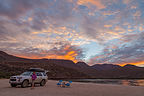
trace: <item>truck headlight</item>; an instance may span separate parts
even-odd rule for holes
[[[22,77],[17,77],[17,79],[22,79]]]
[[[21,77],[17,77],[18,81],[21,82],[19,81],[23,78]]]

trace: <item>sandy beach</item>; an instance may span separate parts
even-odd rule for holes
[[[9,85],[8,81],[10,80],[6,79],[0,79],[0,96],[144,96],[144,87],[140,86],[129,86],[119,85],[101,84],[85,83],[73,82],[71,87],[69,88],[61,88],[56,86],[56,83],[59,81],[49,80],[48,80],[47,84],[43,87],[36,85],[35,89],[31,90],[31,88],[30,87],[24,88],[22,88],[19,86],[15,88],[13,88]]]

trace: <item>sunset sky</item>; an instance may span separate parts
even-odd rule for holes
[[[64,59],[73,60],[74,62],[83,61],[88,63],[89,65],[106,63],[111,64],[121,64],[119,65],[128,64],[132,64],[140,66],[144,66],[144,0],[0,0],[0,50],[16,56],[36,59],[40,58],[57,59]]]

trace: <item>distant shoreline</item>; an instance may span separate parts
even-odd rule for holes
[[[135,79],[144,79],[144,78],[49,78],[49,80],[61,80],[61,79],[66,80],[73,79],[71,80],[76,79],[118,79],[122,80]]]

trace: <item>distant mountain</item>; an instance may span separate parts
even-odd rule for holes
[[[101,78],[144,78],[144,73],[143,75],[144,71],[144,67],[139,67],[134,65],[128,64],[122,67],[118,65],[108,64],[96,64],[90,67],[97,69],[96,70],[102,71],[101,72],[102,75],[98,77]]]
[[[78,62],[75,64],[82,68],[86,68],[91,67],[89,65],[84,62]]]
[[[122,67],[118,65],[108,64],[96,64],[90,67],[97,69],[95,70],[110,70],[118,68],[120,68]]]
[[[11,55],[8,54],[2,51],[0,51],[0,78],[6,78],[12,75],[16,75],[21,73],[25,71],[30,68],[35,67],[43,68],[50,71],[48,74],[49,78],[53,79],[68,78],[144,78],[144,67],[139,67],[134,65],[128,64],[122,67],[118,65],[108,64],[96,64],[92,66],[90,66],[84,62],[77,62],[76,64],[72,61],[71,60],[55,59],[27,59],[18,57]]]
[[[127,68],[140,68],[137,66],[129,64],[126,64],[126,65],[122,67]]]
[[[21,58],[14,56],[8,54],[2,51],[0,51],[0,77],[4,77],[2,78],[8,77],[12,75],[16,75],[21,73],[25,71],[30,68],[36,67],[43,68],[50,71],[48,74],[49,78],[56,78],[54,79],[59,78],[88,78],[90,77],[86,74],[76,69],[75,70],[76,66],[76,65],[73,61],[69,60],[50,59],[29,59]]]
[[[0,61],[4,61],[15,62],[13,61],[20,62],[30,62],[31,60],[32,59],[27,59],[18,57],[11,55],[8,54],[2,51],[0,51]]]

